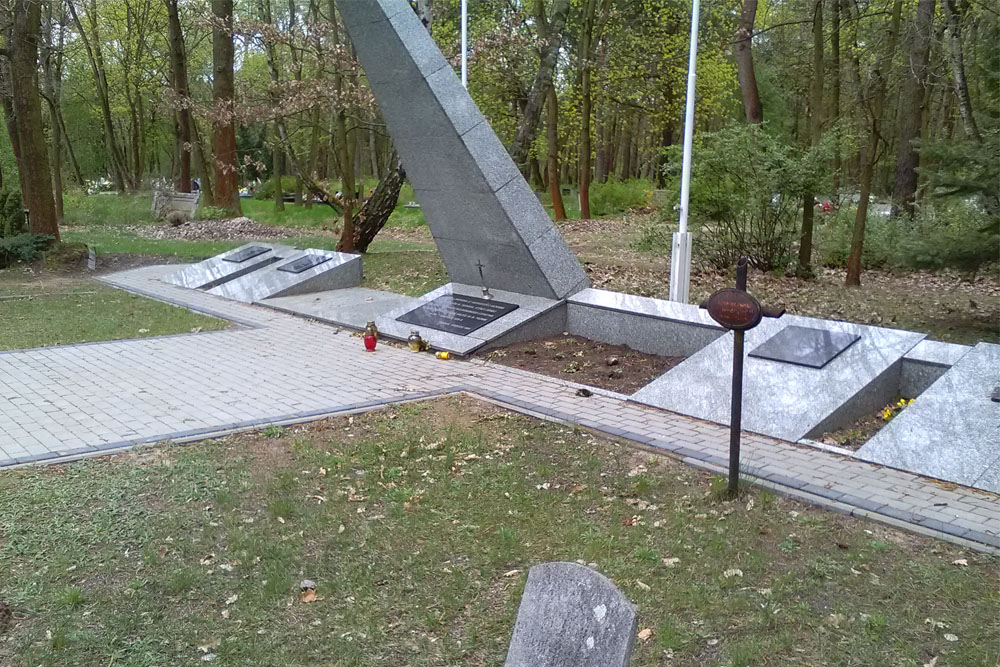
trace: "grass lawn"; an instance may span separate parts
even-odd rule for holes
[[[1000,629],[997,625],[999,560],[755,491],[733,503],[719,499],[720,481],[673,461],[627,448],[584,432],[519,416],[467,399],[448,399],[289,429],[275,429],[192,445],[148,447],[119,456],[64,465],[4,471],[0,476],[0,596],[15,614],[5,642],[0,631],[0,664],[18,666],[113,665],[117,667],[200,664],[209,655],[214,665],[501,665],[528,567],[547,560],[584,561],[613,579],[638,605],[641,629],[652,629],[652,638],[637,642],[633,665],[926,665],[994,666],[1000,658]],[[299,581],[315,580],[317,600],[300,600]]]
[[[120,290],[91,279],[48,275],[44,277],[28,276],[15,268],[0,273],[0,350],[21,349],[83,342],[144,337],[187,332],[197,329],[205,331],[223,329],[228,326],[228,322]]]

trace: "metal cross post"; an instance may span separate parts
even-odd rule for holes
[[[725,288],[714,293],[700,306],[707,309],[711,317],[724,327],[734,332],[731,414],[730,423],[730,446],[728,492],[730,497],[736,497],[739,489],[741,421],[742,411],[744,344],[745,331],[757,326],[764,316],[777,318],[784,314],[784,308],[763,308],[758,301],[746,291],[748,260],[742,256],[737,264],[737,272],[735,288]]]
[[[484,273],[483,272],[484,266],[481,261],[482,260],[478,260],[476,265],[479,271],[480,276],[481,280],[482,296],[485,299],[489,300],[493,299],[493,297],[485,283]]]

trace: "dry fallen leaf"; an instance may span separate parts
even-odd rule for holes
[[[515,576],[521,572],[522,571],[518,569],[514,569],[504,573],[503,577],[511,577]]]
[[[947,641],[952,642],[957,642],[959,638],[955,635],[950,633],[948,633],[944,635],[944,639]]]
[[[239,598],[238,594],[234,594],[225,601],[226,606],[234,604]]]
[[[680,563],[680,558],[674,557],[669,557],[667,558],[662,558],[662,562],[665,566],[670,568],[674,567]]]
[[[299,601],[305,603],[309,603],[319,601],[324,599],[323,597],[317,595],[315,589],[310,588],[300,592],[298,597]]]
[[[645,591],[647,591],[651,590],[651,587],[640,580],[636,580],[636,585],[641,589]]]
[[[644,641],[648,640],[652,637],[653,633],[651,629],[646,628],[638,632],[638,638]]]
[[[732,568],[727,570],[723,572],[723,576],[726,578],[739,577],[743,577],[743,573],[741,569],[736,568]]]
[[[958,559],[952,562],[952,565],[964,567],[969,565],[967,559],[962,558],[964,559]]]

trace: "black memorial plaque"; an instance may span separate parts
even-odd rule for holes
[[[518,305],[458,294],[447,294],[439,297],[397,318],[397,321],[413,324],[460,335],[466,335],[517,309]]]
[[[860,335],[792,325],[783,329],[753,350],[749,356],[816,368],[822,368],[849,347],[860,339]]]
[[[320,265],[331,260],[331,258],[326,256],[310,254],[302,257],[294,261],[281,266],[277,270],[290,273],[299,274],[309,269]]]
[[[235,263],[242,263],[248,260],[266,253],[270,251],[270,248],[259,246],[250,246],[223,258],[223,261]]]

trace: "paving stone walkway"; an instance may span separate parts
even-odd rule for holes
[[[144,267],[103,278],[112,285],[231,320],[238,326],[225,331],[75,345],[0,353],[0,467],[92,455],[163,440],[191,440],[272,423],[297,422],[391,403],[463,391],[528,414],[575,424],[669,452],[698,467],[721,471],[727,466],[728,430],[724,427],[632,403],[624,396],[598,391],[588,398],[575,395],[580,385],[479,361],[444,361],[384,345],[371,355],[351,333],[258,306],[246,305],[159,282],[156,278],[177,267]],[[788,442],[747,434],[743,441],[743,461],[748,473],[776,491],[838,510],[987,551],[1000,552],[1000,496],[948,484]]]

